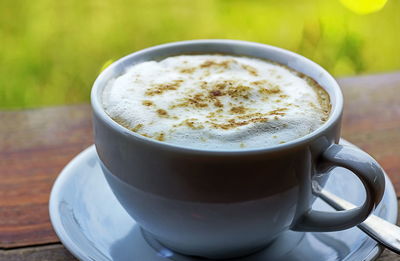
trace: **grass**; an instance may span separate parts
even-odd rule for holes
[[[0,108],[5,109],[28,108],[64,104],[88,102],[91,85],[102,68],[111,61],[146,47],[167,42],[191,39],[214,38],[240,39],[276,45],[299,53],[315,61],[337,76],[382,72],[400,69],[400,58],[399,54],[400,36],[398,29],[400,25],[400,1],[389,0],[381,11],[365,15],[359,15],[346,8],[339,0],[187,0],[84,0],[53,1],[49,0],[24,1],[20,0],[1,0],[0,5]]]

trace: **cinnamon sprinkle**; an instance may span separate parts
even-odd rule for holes
[[[162,109],[159,109],[156,111],[159,116],[162,117],[168,117],[168,112],[166,110]]]
[[[155,88],[148,89],[145,93],[145,95],[149,96],[160,95],[164,93],[166,91],[173,90],[177,90],[183,82],[183,80],[175,80],[171,82],[163,84],[155,84],[153,87]]]

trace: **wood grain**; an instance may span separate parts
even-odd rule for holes
[[[25,247],[49,243],[55,243],[59,242],[51,227],[48,214],[48,200],[52,184],[60,171],[74,156],[93,142],[91,123],[91,113],[89,105],[68,106],[18,111],[0,111],[0,247],[8,256],[6,260],[37,260],[31,258],[33,252],[23,252],[20,259],[16,259],[17,255],[11,257],[8,251],[22,251],[21,249],[7,250],[17,247]],[[399,196],[400,188],[400,127],[400,73],[386,74],[339,79],[345,98],[345,103],[342,133],[344,137],[368,152],[383,166],[391,178]],[[59,256],[61,247],[52,247],[48,248],[38,247],[38,251],[54,252],[55,259],[47,260],[73,260]],[[381,260],[399,260],[386,253]],[[5,256],[0,256],[0,261]]]
[[[380,256],[376,261],[400,261],[400,256],[388,250],[384,250],[382,254]]]
[[[49,194],[53,183],[59,172],[72,157],[93,142],[92,137],[90,109],[88,105],[62,107],[20,111],[0,112],[1,123],[0,128],[0,247],[5,248],[25,246],[47,243],[59,242],[53,231],[49,221],[48,208]]]
[[[22,249],[8,250],[0,250],[0,261],[22,261],[20,260],[27,261],[76,261],[77,259],[71,254],[60,244],[56,244],[54,245],[45,246],[37,247],[27,247]]]
[[[371,155],[381,164],[388,174],[394,184],[398,196],[400,191],[400,96],[400,73],[386,74],[342,79],[338,81],[343,90],[345,100],[343,121],[342,126],[342,136],[346,139],[360,147]]]

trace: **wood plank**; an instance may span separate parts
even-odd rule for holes
[[[47,243],[58,242],[58,239],[53,231],[49,221],[48,208],[49,193],[52,185],[59,172],[72,157],[88,146],[93,143],[92,134],[90,109],[89,105],[80,105],[20,111],[0,112],[0,236],[0,248],[7,248]]]
[[[375,261],[400,261],[400,256],[390,251],[385,249],[378,259]]]
[[[0,261],[76,261],[77,259],[66,249],[60,244],[55,245],[36,247],[28,247],[20,249],[10,250],[0,250]]]
[[[344,114],[342,126],[342,136],[351,142],[357,145],[374,157],[383,167],[386,171],[394,184],[398,195],[400,195],[400,154],[400,73],[392,73],[378,75],[348,78],[339,80],[339,83],[342,87],[345,99]]]

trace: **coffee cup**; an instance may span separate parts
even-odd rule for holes
[[[103,71],[95,81],[91,94],[96,148],[105,177],[113,192],[121,204],[146,233],[166,247],[183,254],[211,258],[228,258],[246,255],[266,247],[286,231],[334,231],[350,228],[365,220],[382,198],[385,185],[385,179],[381,168],[371,156],[354,148],[339,144],[343,101],[341,90],[334,78],[319,65],[295,53],[275,47],[257,43],[233,40],[194,40],[165,44],[145,49],[129,55],[115,62]],[[118,124],[106,113],[102,104],[103,90],[108,83],[125,72],[128,67],[143,62],[184,54],[209,54],[214,53],[252,57],[274,61],[312,78],[329,94],[331,109],[329,117],[323,125],[303,137],[281,144],[258,148],[226,149],[215,150],[167,143],[143,136]],[[323,187],[329,176],[329,170],[335,167],[343,167],[349,169],[360,179],[366,190],[366,199],[362,206],[347,211],[329,212],[313,210],[311,206],[315,199],[313,195],[313,183]]]

